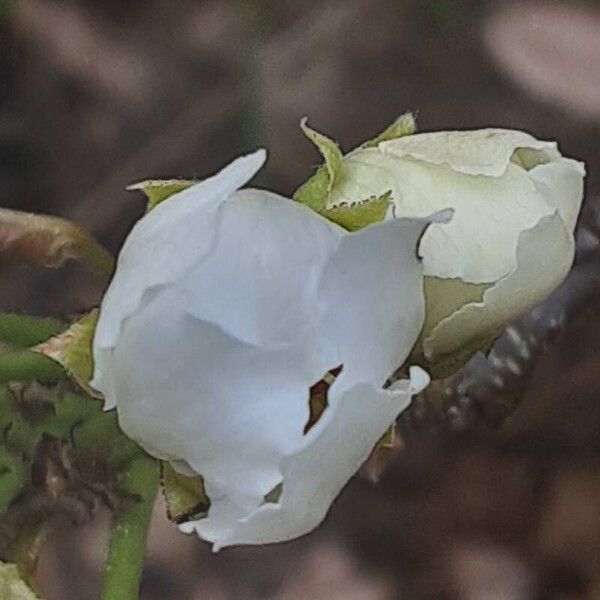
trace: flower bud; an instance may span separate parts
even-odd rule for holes
[[[560,155],[555,142],[540,141],[523,132],[498,129],[413,134],[405,130],[400,137],[384,136],[328,163],[336,177],[327,177],[323,169],[296,192],[296,199],[337,221],[337,210],[366,213],[366,207],[385,197],[391,204],[391,210],[381,211],[370,220],[363,220],[359,226],[388,218],[418,218],[443,209],[453,209],[453,217],[449,222],[434,224],[427,229],[419,245],[425,271],[426,321],[413,354],[434,376],[442,376],[462,365],[475,352],[488,346],[504,326],[545,299],[561,282],[571,266],[574,254],[573,232],[583,195],[584,164]],[[327,188],[318,182],[323,178],[333,183]],[[322,151],[324,144],[312,137]]]
[[[155,457],[169,461],[182,474],[202,476],[210,504],[207,515],[180,526],[214,543],[215,550],[227,545],[283,541],[303,534],[320,524],[335,497],[410,399],[428,383],[428,376],[416,366],[409,377],[384,390],[381,386],[406,359],[422,327],[424,315],[423,268],[415,249],[429,219],[399,219],[374,225],[352,234],[302,205],[267,191],[249,189],[238,191],[265,162],[264,150],[235,161],[214,177],[194,185],[161,202],[136,224],[122,248],[113,280],[102,303],[94,343],[95,376],[91,384],[105,395],[106,408],[116,407],[122,429]],[[317,387],[322,397],[317,411],[310,403]]]

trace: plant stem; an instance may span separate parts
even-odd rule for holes
[[[0,517],[2,517],[11,503],[15,498],[22,491],[26,484],[28,476],[28,472],[26,467],[20,457],[11,454],[4,448],[0,448]]]
[[[27,350],[19,350],[0,355],[0,383],[5,383],[11,381],[33,381],[48,382],[64,380],[68,378],[67,374],[61,366],[55,361],[40,354]]]
[[[21,348],[26,348],[40,343],[59,333],[65,329],[67,325],[60,321],[52,318],[46,318],[22,314],[2,313],[0,316],[0,340]]]
[[[155,498],[159,484],[159,473],[158,462],[144,454],[133,459],[124,473],[121,481],[124,491],[135,496],[131,501],[127,501],[114,513],[109,553],[103,584],[101,600],[138,600],[139,589],[145,551],[146,538]]]
[[[264,43],[267,18],[264,3],[259,0],[241,0],[241,13],[244,19],[245,31],[244,38],[240,40],[243,45],[242,51],[244,58],[242,66],[241,83],[241,91],[244,102],[242,109],[242,127],[241,136],[245,147],[249,151],[265,145],[265,141],[264,86]]]

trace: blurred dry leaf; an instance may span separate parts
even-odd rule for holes
[[[533,95],[553,102],[582,116],[594,119],[600,119],[600,9],[592,5],[536,1],[524,2],[498,3],[498,10],[492,13],[484,27],[484,38],[489,50],[500,66],[515,82]]]
[[[0,208],[0,252],[16,259],[50,268],[57,268],[63,266],[67,260],[76,260],[105,275],[112,274],[114,263],[112,255],[83,229],[70,221],[53,216],[41,215]]]

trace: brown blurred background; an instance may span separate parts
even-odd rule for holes
[[[377,133],[405,110],[417,111],[420,130],[497,126],[529,130],[538,137],[559,140],[563,153],[586,160],[588,170],[587,205],[600,202],[600,2],[580,0],[303,0],[0,0],[0,206],[58,214],[79,221],[115,252],[144,208],[142,198],[122,191],[127,184],[150,177],[205,177],[238,155],[260,146],[268,147],[270,160],[258,183],[288,195],[313,172],[320,159],[297,125],[306,114],[311,125],[335,137],[346,150]],[[423,434],[398,454],[378,485],[357,477],[340,496],[323,527],[301,540],[274,547],[229,549],[213,556],[207,545],[178,533],[157,511],[142,592],[143,600],[461,599],[491,600],[600,598],[600,440],[599,303],[590,303],[538,365],[525,401],[500,431],[483,435]],[[107,514],[77,530],[67,524],[41,557],[40,578],[47,600],[91,600],[98,595],[99,569],[105,554]],[[93,306],[101,298],[102,284],[75,266],[59,273],[42,273],[2,262],[0,308],[49,314],[76,312]]]

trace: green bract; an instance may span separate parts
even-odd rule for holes
[[[383,220],[390,205],[390,194],[386,192],[380,195],[360,199],[348,204],[343,204],[333,207],[328,207],[328,201],[330,194],[340,182],[343,177],[344,168],[343,163],[343,155],[338,145],[331,139],[307,126],[305,118],[301,122],[301,127],[306,136],[316,145],[325,160],[325,164],[317,170],[314,176],[298,189],[294,195],[294,199],[308,206],[329,220],[336,223],[349,231],[356,231],[365,227],[370,224]],[[415,129],[415,121],[412,113],[405,113],[374,139],[365,143],[362,147],[371,147],[383,141],[394,139],[413,133]]]
[[[92,397],[98,397],[97,393],[88,385],[93,371],[92,348],[92,341],[99,311],[95,309],[74,323],[66,330],[34,348],[39,353],[52,359],[64,367],[69,375]]]
[[[146,213],[154,208],[160,203],[175,194],[185,190],[194,184],[195,182],[191,180],[186,180],[171,179],[167,180],[147,180],[131,185],[126,188],[129,191],[142,191],[148,199],[146,209]]]

